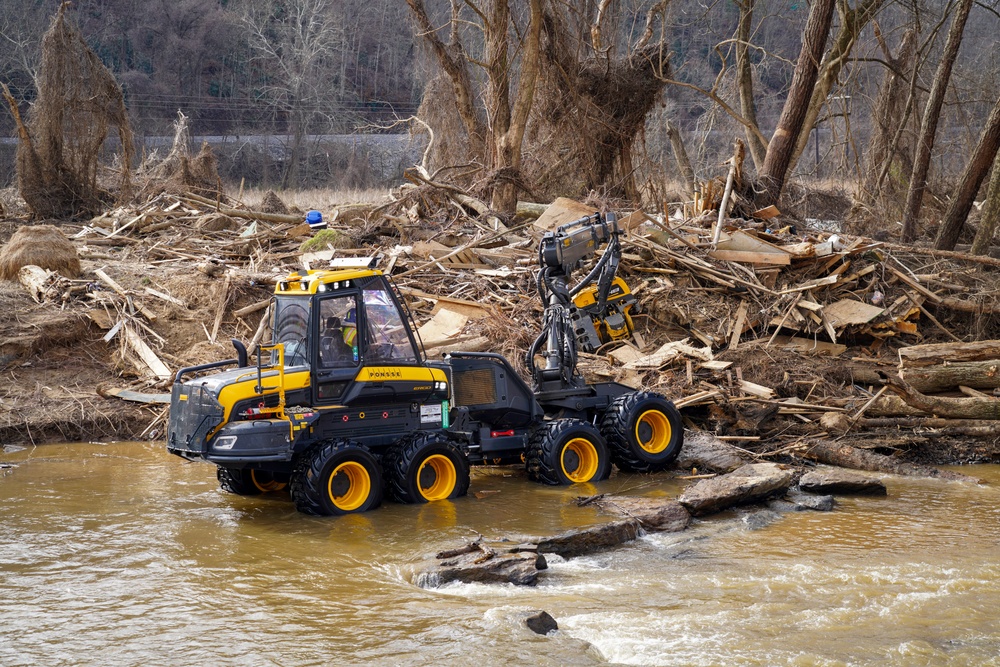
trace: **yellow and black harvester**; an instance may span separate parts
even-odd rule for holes
[[[297,509],[308,514],[331,515],[363,511],[379,506],[385,493],[402,502],[425,502],[465,496],[470,485],[470,465],[525,462],[530,478],[550,485],[606,480],[614,464],[626,471],[661,471],[677,457],[683,440],[680,416],[671,402],[657,393],[636,391],[620,383],[586,383],[577,369],[577,352],[630,334],[633,301],[624,282],[615,276],[620,255],[619,230],[613,213],[585,217],[545,234],[539,249],[538,288],[546,308],[541,332],[527,352],[526,365],[533,373],[530,387],[503,356],[494,353],[454,352],[438,362],[426,359],[405,303],[391,281],[377,269],[353,268],[295,273],[277,283],[274,296],[272,343],[254,349],[252,365],[246,347],[234,339],[237,358],[181,369],[175,377],[167,436],[167,450],[184,458],[214,462],[222,489],[248,496],[288,487]],[[604,246],[603,253],[582,281],[570,288],[569,275]]]

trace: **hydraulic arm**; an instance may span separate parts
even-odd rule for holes
[[[577,354],[579,350],[591,351],[604,342],[632,334],[629,312],[634,301],[625,283],[616,277],[621,255],[617,217],[612,213],[599,213],[573,221],[545,234],[539,246],[539,272],[537,278],[537,287],[545,307],[542,330],[528,351],[526,365],[532,369],[535,390],[544,393],[571,391],[585,386],[583,378],[577,371]],[[591,270],[574,287],[569,285],[571,275],[589,257],[603,246],[607,246]],[[538,366],[535,361],[536,354],[544,357],[544,365]]]

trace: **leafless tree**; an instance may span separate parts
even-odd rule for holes
[[[250,37],[256,60],[266,73],[265,95],[268,103],[272,104],[276,113],[287,116],[290,142],[287,157],[287,165],[282,180],[282,187],[296,186],[299,179],[299,167],[305,147],[304,142],[315,120],[322,118],[328,119],[335,113],[336,103],[331,77],[331,65],[336,52],[343,44],[344,36],[333,12],[333,3],[328,0],[291,0],[280,4],[248,2],[245,6],[242,18]]]
[[[954,250],[962,229],[972,207],[973,201],[992,165],[1000,147],[1000,98],[999,96],[983,128],[977,146],[969,160],[959,182],[958,190],[950,204],[937,236],[935,247],[942,250]]]
[[[912,242],[916,239],[918,219],[926,186],[931,156],[945,95],[964,32],[966,22],[973,4],[973,0],[957,0],[952,21],[942,56],[935,74],[928,100],[923,113],[914,162],[903,216],[901,238],[902,242]]]

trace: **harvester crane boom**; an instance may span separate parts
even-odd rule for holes
[[[535,390],[542,393],[570,391],[585,387],[585,382],[577,370],[578,336],[581,322],[589,323],[589,318],[575,306],[574,298],[589,286],[596,286],[595,308],[598,318],[604,317],[609,294],[613,286],[621,255],[617,217],[612,213],[597,213],[565,224],[544,235],[539,246],[539,272],[536,280],[538,291],[545,307],[541,332],[527,352],[526,365],[531,369]],[[607,244],[601,257],[585,277],[572,287],[568,285],[572,272],[580,267],[582,261]],[[537,366],[533,357],[540,353],[545,359],[544,367]]]

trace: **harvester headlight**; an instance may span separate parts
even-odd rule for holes
[[[237,440],[237,436],[220,436],[216,441],[214,445],[214,449],[219,450],[229,450],[233,448]]]
[[[320,283],[317,288],[317,292],[323,293],[327,291],[328,288],[326,284]]]

